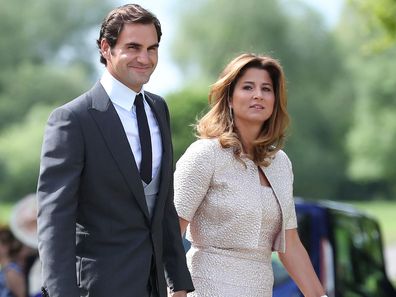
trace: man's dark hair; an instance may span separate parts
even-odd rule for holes
[[[156,30],[159,44],[162,35],[161,26],[160,22],[154,14],[147,10],[136,4],[128,4],[119,7],[111,11],[104,20],[102,24],[99,37],[97,40],[97,45],[99,49],[100,55],[100,62],[106,65],[107,63],[100,50],[101,48],[101,40],[106,38],[111,50],[116,44],[119,36],[125,24],[137,23],[138,24],[153,24]]]

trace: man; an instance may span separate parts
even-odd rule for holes
[[[79,296],[102,297],[116,296],[121,297],[166,297],[168,285],[174,296],[184,296],[193,289],[191,278],[186,265],[176,212],[173,203],[173,162],[168,110],[163,98],[143,90],[143,85],[147,83],[157,64],[161,28],[158,19],[148,11],[138,5],[129,4],[118,8],[109,13],[103,22],[97,43],[101,54],[101,62],[107,67],[101,79],[91,90],[53,112],[48,121],[43,144],[38,189],[38,220],[39,252],[43,267],[43,294],[52,297],[75,297]]]

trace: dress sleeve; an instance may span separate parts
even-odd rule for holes
[[[295,208],[290,210],[290,215],[286,223],[285,229],[287,230],[289,229],[293,229],[297,228],[297,221]],[[293,205],[294,207],[294,202]]]
[[[288,204],[291,209],[287,211],[289,215],[285,223],[285,229],[293,229],[297,228],[297,220],[295,207],[293,193],[293,188],[291,192],[292,194],[289,201],[292,201]],[[292,166],[292,164],[289,158],[287,158],[287,162],[290,178],[291,179],[290,184],[291,182],[291,187],[293,187],[294,177]]]
[[[180,217],[190,222],[205,196],[210,186],[215,167],[215,144],[214,140],[203,139],[195,142],[187,149],[185,153],[178,161],[176,165],[176,169],[174,179],[174,203],[179,216]]]

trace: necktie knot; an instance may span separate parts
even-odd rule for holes
[[[134,104],[138,109],[138,105],[139,107],[143,106],[144,108],[143,97],[141,93],[140,93],[138,94],[137,94],[135,98]]]
[[[152,154],[151,137],[146,113],[145,113],[143,97],[140,93],[136,97],[134,103],[136,107],[136,113],[138,128],[141,150],[141,155],[140,174],[143,181],[147,184],[151,182],[152,176]]]

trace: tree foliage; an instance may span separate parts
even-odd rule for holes
[[[351,6],[348,11],[348,17],[341,20],[339,34],[342,38],[346,50],[350,73],[354,78],[350,86],[356,98],[352,107],[353,122],[348,133],[347,144],[350,161],[348,171],[350,178],[365,186],[373,197],[387,198],[396,197],[396,188],[394,184],[396,177],[396,157],[394,153],[396,145],[396,95],[395,91],[396,81],[396,39],[380,50],[368,50],[367,45],[372,43],[382,36],[381,30],[367,31],[365,25],[367,21],[367,15]],[[390,1],[378,1],[378,4],[385,3]],[[390,6],[388,11],[393,12]]]
[[[109,2],[89,0],[82,1],[76,0],[63,1],[59,0],[37,0],[28,3],[22,0],[9,1],[0,0],[0,20],[1,28],[0,35],[3,41],[0,45],[0,63],[3,67],[12,68],[16,65],[28,61],[34,64],[53,63],[61,65],[66,62],[79,63],[90,63],[92,52],[86,49],[92,49],[95,45],[91,27],[100,23],[109,7]]]
[[[4,76],[0,79],[5,86],[0,94],[0,129],[7,127],[11,124],[23,120],[29,110],[34,106],[38,104],[52,104],[56,103],[60,104],[69,100],[87,87],[89,80],[83,68],[79,67],[66,67],[62,69],[49,65],[34,65],[30,63],[26,63],[17,66],[15,70]]]
[[[12,1],[0,0],[0,37],[2,41],[0,45],[0,121],[0,200],[15,200],[28,193],[35,191],[38,171],[39,154],[45,122],[48,117],[50,108],[68,101],[88,88],[95,69],[94,64],[100,57],[95,55],[96,61],[92,57],[96,47],[95,38],[99,29],[99,25],[109,8],[109,2],[88,0],[84,1],[39,0],[30,2],[20,0]]]
[[[36,187],[39,169],[40,152],[45,123],[50,111],[54,106],[36,105],[27,115],[21,123],[14,124],[2,133],[0,140],[0,196],[5,200],[17,200],[25,195],[34,191]]]
[[[167,96],[167,100],[171,116],[171,124],[172,138],[174,149],[174,159],[176,162],[184,152],[187,147],[196,139],[195,133],[193,127],[197,120],[207,109],[208,104],[207,95],[204,88],[200,89],[196,88],[186,88]]]
[[[357,9],[360,14],[366,21],[360,25],[368,31],[374,31],[377,36],[369,42],[369,47],[373,49],[383,49],[392,45],[396,40],[396,0],[378,0],[374,1],[370,0],[349,0],[353,7]]]
[[[99,4],[92,0],[82,1],[38,0],[28,4],[24,1],[8,1],[0,0],[2,2],[0,13],[0,38],[4,41],[0,43],[0,64],[2,68],[0,72],[0,96],[1,100],[0,113],[0,130],[13,122],[20,121],[32,106],[38,102],[45,103],[64,102],[77,93],[76,91],[87,85],[89,76],[93,69],[92,51],[95,45],[95,38],[92,34],[92,26],[98,24],[103,17],[107,8],[106,1]]]

